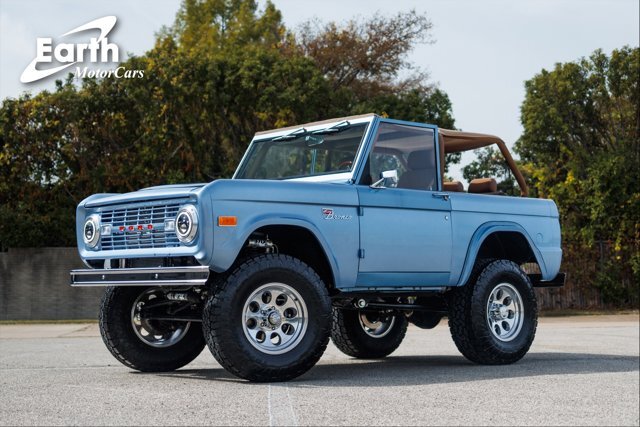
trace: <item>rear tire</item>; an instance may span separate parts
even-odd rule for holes
[[[126,366],[143,372],[161,372],[174,370],[188,364],[200,354],[205,344],[201,325],[195,322],[151,321],[140,320],[136,306],[148,306],[156,301],[163,303],[164,291],[158,288],[128,287],[108,287],[102,299],[99,320],[99,326],[103,341],[108,349],[116,359]]]
[[[379,315],[369,314],[351,309],[334,308],[331,336],[336,347],[345,354],[352,357],[366,359],[373,359],[386,357],[398,348],[405,336],[408,322],[404,315]]]
[[[478,265],[472,274],[472,279],[464,286],[451,291],[449,297],[449,324],[452,337],[458,349],[466,358],[475,363],[493,365],[514,363],[522,358],[528,351],[534,339],[537,326],[537,304],[535,294],[528,276],[513,262],[506,260],[499,260]]]

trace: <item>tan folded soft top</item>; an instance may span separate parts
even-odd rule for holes
[[[519,185],[522,196],[528,196],[528,187],[522,174],[519,170],[504,141],[499,137],[492,135],[451,130],[439,128],[439,132],[441,164],[444,165],[445,158],[445,154],[467,151],[485,147],[496,144],[500,150]]]

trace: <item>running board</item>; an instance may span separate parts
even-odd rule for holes
[[[201,286],[205,285],[209,277],[210,271],[208,266],[191,266],[187,267],[132,268],[112,269],[86,269],[72,270],[70,273],[70,285],[73,287],[130,286]]]

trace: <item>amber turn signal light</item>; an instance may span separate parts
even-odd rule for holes
[[[237,217],[235,216],[219,216],[218,219],[218,226],[223,227],[232,227],[237,226]]]

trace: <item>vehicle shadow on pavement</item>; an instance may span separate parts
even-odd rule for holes
[[[130,372],[135,375],[156,376],[180,379],[188,379],[231,382],[245,382],[245,381],[229,373],[224,368],[196,369],[183,368],[175,371],[158,373],[149,373],[134,371]]]
[[[391,356],[384,359],[370,360],[347,359],[343,362],[337,361],[321,362],[304,375],[289,382],[291,387],[324,386],[337,387],[350,386],[383,387],[398,385],[422,385],[502,379],[556,375],[577,374],[634,372],[639,370],[639,356],[578,353],[553,353],[531,353],[515,364],[495,366],[476,365],[459,356]],[[156,375],[171,378],[235,382],[242,381],[220,368],[210,369],[184,369],[160,374],[134,373],[138,375]]]
[[[634,356],[575,353],[534,353],[511,365],[490,366],[473,364],[460,356],[401,356],[371,361],[353,361],[345,363],[319,364],[291,385],[304,387],[305,383],[311,383],[315,386],[355,386],[384,387],[396,385],[422,385],[516,378],[575,374],[631,372],[639,370],[639,358]]]

